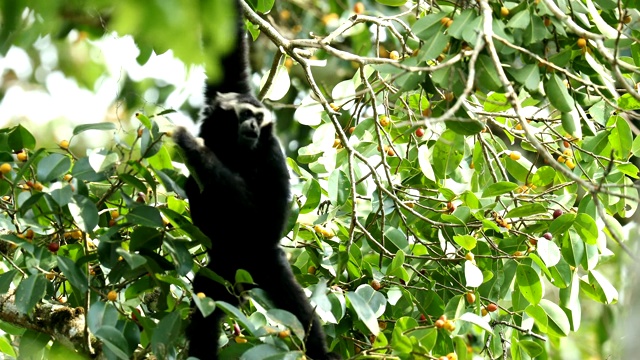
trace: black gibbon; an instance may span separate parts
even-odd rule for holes
[[[211,239],[212,246],[208,253],[209,261],[206,267],[233,284],[238,268],[249,272],[257,286],[266,291],[274,305],[295,315],[307,331],[305,345],[307,357],[311,359],[341,359],[338,355],[328,352],[321,324],[301,287],[296,281],[284,253],[279,244],[288,216],[290,192],[288,171],[280,145],[274,134],[270,113],[252,94],[249,77],[248,52],[240,0],[235,0],[238,30],[235,50],[223,59],[224,77],[221,82],[206,85],[206,103],[202,112],[203,120],[199,136],[204,140],[204,146],[183,128],[176,128],[173,136],[175,143],[181,147],[192,172],[185,185],[193,223]],[[221,334],[221,321],[225,314],[218,309],[205,319],[197,308],[186,331],[189,342],[189,354],[202,360],[217,359],[218,341]],[[197,273],[193,281],[194,291],[203,293],[215,300],[239,305],[238,297],[232,294],[222,284]]]

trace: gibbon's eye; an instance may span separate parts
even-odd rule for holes
[[[241,121],[243,121],[249,118],[253,115],[251,111],[247,109],[245,109],[241,111],[239,115]]]
[[[257,122],[259,123],[257,124],[261,124],[263,120],[264,116],[265,115],[261,112],[257,112],[259,113],[256,113],[255,117]]]

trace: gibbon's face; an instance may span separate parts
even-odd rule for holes
[[[272,121],[270,112],[266,109],[256,100],[248,95],[244,100],[242,94],[232,93],[218,93],[216,100],[218,106],[224,110],[234,112],[238,122],[238,143],[250,149],[254,149],[258,142],[262,128],[271,123]]]

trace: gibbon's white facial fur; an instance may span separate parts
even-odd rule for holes
[[[273,122],[271,114],[266,108],[258,106],[242,101],[241,94],[231,92],[229,93],[218,93],[214,102],[214,106],[218,106],[224,110],[234,110],[239,119],[241,112],[248,110],[256,116],[262,113],[262,121],[258,124],[261,128]]]

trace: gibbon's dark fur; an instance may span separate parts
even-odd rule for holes
[[[202,113],[203,121],[199,135],[204,141],[204,147],[183,128],[176,128],[173,136],[176,143],[182,148],[191,170],[196,175],[201,187],[191,175],[185,186],[193,222],[211,239],[212,247],[208,252],[209,259],[208,268],[232,283],[238,269],[248,270],[257,285],[268,293],[275,306],[293,313],[307,330],[306,347],[307,357],[314,360],[341,359],[338,355],[328,352],[322,327],[302,288],[296,281],[284,253],[279,244],[288,216],[290,192],[288,172],[282,150],[274,134],[270,114],[252,94],[249,77],[248,52],[240,0],[233,0],[236,4],[238,28],[236,49],[223,59],[224,77],[221,82],[206,85],[206,103]],[[225,314],[219,309],[205,319],[197,308],[187,329],[187,336],[190,342],[189,354],[202,360],[217,359],[218,341],[221,334],[221,321]],[[207,277],[196,274],[194,281],[194,291],[204,293],[213,299],[239,305],[238,299],[223,286]]]

